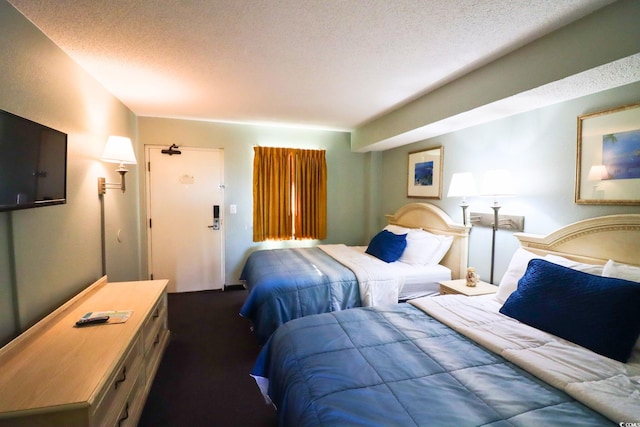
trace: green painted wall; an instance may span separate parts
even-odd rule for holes
[[[135,138],[136,118],[123,104],[110,94],[33,25],[5,1],[0,1],[0,109],[5,110],[68,133],[68,149],[67,204],[19,211],[0,213],[0,344],[5,342],[47,314],[80,290],[101,276],[100,204],[97,192],[97,176],[106,176],[113,181],[117,176],[112,166],[98,161],[108,134],[122,134]],[[110,270],[115,278],[139,279],[139,232],[137,226],[137,199],[134,191],[116,200],[107,200],[106,213],[108,217],[122,216],[120,226],[131,239],[131,244],[123,251],[125,258]],[[108,252],[119,252],[112,241],[107,244]]]
[[[137,117],[95,81],[8,3],[0,1],[0,108],[69,133],[68,204],[11,213],[0,213],[0,344],[38,320],[101,275],[100,222],[101,203],[97,193],[97,178],[104,175],[110,183],[118,180],[113,165],[98,161],[108,134],[130,136],[136,145],[139,164],[129,168],[127,193],[111,190],[104,196],[107,272],[111,281],[146,279],[147,272],[146,202],[144,184],[144,145],[180,145],[225,149],[226,283],[235,284],[247,253],[267,245],[252,242],[251,220],[252,198],[251,185],[253,145],[275,145],[326,149],[329,169],[329,226],[327,243],[363,244],[384,225],[384,215],[413,200],[406,197],[407,152],[427,147],[444,145],[444,193],[454,172],[470,171],[478,175],[493,167],[508,167],[518,174],[518,195],[504,204],[503,212],[524,215],[526,232],[545,233],[575,220],[609,213],[640,212],[638,206],[578,206],[573,203],[577,115],[640,101],[640,83],[500,120],[384,152],[356,153],[349,133],[141,117]],[[356,150],[437,119],[441,111],[428,115],[422,100],[359,128],[353,135]],[[447,88],[447,95],[437,107],[450,101],[454,112],[460,102],[483,102],[485,70]],[[602,29],[586,22],[588,37],[562,32],[585,53],[584,41],[589,40],[618,56],[631,45],[638,46],[640,36],[614,47]],[[477,227],[471,232],[471,262],[484,278],[488,275],[489,230]],[[499,231],[496,277],[500,277],[517,243],[509,232]],[[604,11],[605,21],[625,10],[619,24],[626,28],[629,16],[638,17],[638,0],[622,0]],[[434,202],[455,218],[459,218],[458,200],[444,198]],[[556,68],[557,56],[536,55],[535,60],[541,70]],[[489,211],[487,200],[471,199],[473,210]],[[227,205],[236,204],[239,212],[230,216]],[[500,81],[500,73],[491,77],[491,82]],[[523,77],[513,74],[513,82]]]
[[[367,151],[375,148],[376,144],[410,131],[510,96],[524,92],[635,54],[640,53],[640,2],[636,0],[621,0],[599,10],[451,82],[385,115],[360,126],[353,133],[352,150],[357,151]]]
[[[516,185],[517,196],[502,199],[501,214],[525,215],[525,233],[546,234],[560,227],[582,219],[603,215],[621,213],[640,213],[640,206],[576,205],[574,201],[577,147],[577,116],[640,102],[640,82],[626,86],[488,123],[383,152],[382,159],[381,212],[390,212],[407,203],[421,200],[407,198],[407,161],[409,152],[440,146],[444,146],[443,193],[441,200],[425,200],[441,207],[456,221],[462,222],[460,199],[446,197],[452,174],[458,172],[472,172],[479,189],[484,172],[493,169],[507,169],[511,171]],[[490,270],[491,228],[473,227],[470,237],[470,265],[476,267],[481,277],[487,280]],[[496,245],[496,261],[494,282],[498,282],[506,269],[511,256],[519,245],[510,231],[498,230]],[[491,213],[489,198],[469,197],[469,211]],[[379,216],[379,227],[384,223],[384,218]]]
[[[196,121],[140,117],[139,122],[139,152],[143,151],[143,145],[159,145],[167,147],[174,143],[180,146],[218,148],[224,149],[225,191],[225,240],[226,246],[225,259],[226,285],[238,284],[241,267],[250,252],[259,248],[275,247],[276,243],[256,243],[252,241],[252,184],[253,150],[254,145],[325,149],[328,172],[328,222],[327,239],[319,243],[344,243],[354,245],[364,245],[368,238],[366,212],[370,212],[369,205],[375,202],[375,190],[369,186],[369,163],[373,155],[354,153],[350,151],[350,134],[343,132],[258,126]],[[308,246],[313,242],[280,242],[277,247]],[[233,215],[229,212],[229,204],[237,205],[237,214]],[[146,213],[142,214],[142,226],[146,225]],[[147,250],[144,237],[143,242],[145,255]]]

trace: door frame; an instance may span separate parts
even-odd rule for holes
[[[150,149],[163,149],[168,147],[166,145],[152,144],[144,144],[145,197],[146,215],[144,226],[146,231],[147,249],[147,278],[152,279],[153,272],[152,269],[153,265],[152,260],[152,234],[150,228],[151,203],[150,190],[151,186],[150,165]],[[222,194],[222,200],[220,212],[220,225],[222,229],[221,240],[221,270],[223,283],[222,290],[226,289],[226,248],[225,201],[225,193],[223,190]],[[223,178],[222,189],[225,190],[224,177],[224,148],[200,147],[191,147],[182,145],[177,149],[193,149],[215,151],[220,152],[222,157],[221,173]]]

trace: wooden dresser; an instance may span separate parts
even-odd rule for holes
[[[107,283],[106,275],[90,286],[0,350],[0,426],[136,426],[162,355],[168,343],[166,280]],[[75,322],[88,311],[133,310],[131,317],[124,323],[75,327]]]

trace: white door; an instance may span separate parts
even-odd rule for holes
[[[180,154],[162,154],[163,147],[147,146],[146,152],[148,164],[147,170],[149,246],[149,274],[156,279],[169,279],[168,292],[184,292],[224,288],[224,237],[223,151],[218,149],[179,147]]]

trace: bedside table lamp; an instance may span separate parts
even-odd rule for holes
[[[475,196],[477,193],[472,174],[468,172],[461,173],[454,173],[448,190],[447,197],[462,197],[462,200],[459,205],[462,209],[463,213],[463,224],[467,226],[467,217],[466,210],[469,205],[466,199],[467,196]]]
[[[485,173],[481,190],[481,196],[493,196],[493,202],[491,206],[494,212],[494,220],[492,226],[492,239],[491,258],[490,283],[493,285],[495,253],[495,244],[496,234],[499,224],[499,217],[498,212],[501,207],[498,201],[498,197],[511,196],[515,194],[513,186],[513,179],[510,172],[506,170],[492,170]]]
[[[102,177],[98,177],[98,191],[99,195],[104,195],[107,189],[119,188],[124,193],[126,188],[125,181],[125,175],[128,171],[124,164],[136,164],[137,162],[131,141],[128,137],[116,136],[109,136],[102,155],[101,160],[105,162],[118,163],[119,167],[116,171],[120,174],[121,178],[120,183],[106,183],[106,179]]]

